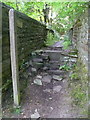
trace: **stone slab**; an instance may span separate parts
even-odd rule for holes
[[[58,85],[60,86],[54,86],[53,88],[53,92],[55,92],[56,93],[61,91],[62,87],[63,86]]]
[[[61,81],[63,78],[62,77],[57,75],[53,75],[53,79],[56,80]]]
[[[47,76],[43,76],[42,80],[43,82],[50,83],[52,78],[50,75],[45,75]]]

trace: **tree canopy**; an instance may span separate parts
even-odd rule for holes
[[[47,4],[51,7],[51,11],[53,15],[53,17],[52,28],[56,30],[60,33],[61,33],[65,32],[64,33],[69,30],[76,21],[85,10],[88,6],[88,2],[48,2]],[[43,13],[43,9],[46,2],[22,2],[24,1],[18,2],[16,0],[16,4],[13,2],[4,2],[8,5],[12,6],[14,9],[24,13],[33,18],[39,21],[40,21],[40,19],[41,17],[43,22],[44,20]]]

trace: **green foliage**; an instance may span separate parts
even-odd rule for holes
[[[72,94],[71,94],[74,99],[73,103],[74,101],[74,104],[79,105],[82,107],[84,103],[86,100],[86,94],[83,90],[82,92],[82,88],[80,84],[76,86],[75,89],[72,90]]]
[[[3,1],[4,3],[14,8],[14,9],[19,11],[39,21],[40,21],[40,15],[42,18],[43,21],[43,14],[42,10],[44,6],[44,3],[42,2],[26,2],[20,1],[16,3],[14,2],[9,2]]]
[[[68,71],[72,68],[68,65],[67,64],[60,66],[60,68],[58,69]]]
[[[4,85],[2,86],[2,90],[7,90],[9,85],[13,82],[12,81],[11,79],[8,79]]]
[[[21,108],[19,107],[15,108],[11,108],[10,111],[15,114],[20,114],[21,112]]]
[[[81,60],[78,60],[76,65],[75,66],[73,70],[73,72],[70,76],[70,85],[72,90],[71,91],[71,95],[73,99],[73,104],[77,105],[78,106],[83,108],[82,111],[83,113],[83,111],[87,114],[86,110],[87,108],[86,109],[88,102],[88,73],[86,67],[85,69],[85,65],[83,65]]]
[[[55,29],[61,34],[63,34],[67,32],[72,26],[80,16],[80,14],[81,16],[83,12],[85,12],[86,7],[87,9],[87,3],[85,2],[59,2],[61,3],[57,2],[55,3],[54,1],[52,4],[53,8],[56,13],[55,24],[53,23],[54,24],[53,27]]]
[[[48,2],[48,3],[52,8],[52,13],[54,13],[55,14],[52,25],[52,28],[59,32],[61,34],[67,33],[65,32],[68,31],[80,16],[84,12],[88,5],[87,6],[87,2],[75,2],[69,1],[71,2]],[[42,9],[43,11],[44,5],[46,3],[42,2],[30,2],[32,1],[28,2],[20,1],[16,3],[17,2],[11,2],[3,1],[3,2],[17,10],[18,7],[18,11],[22,12],[33,18],[38,19],[36,20],[40,20],[40,18],[41,16],[43,21],[44,21],[43,14]]]
[[[48,31],[47,40],[46,38],[46,43],[44,43],[48,46],[51,46],[52,45],[56,42],[60,40],[56,37],[56,36],[49,32]]]
[[[79,78],[78,74],[76,73],[72,73],[70,76],[71,79],[78,80]]]
[[[65,36],[64,38],[64,42],[63,43],[64,49],[68,49],[71,44],[71,40],[69,40],[68,36]]]
[[[19,114],[21,112],[20,108],[17,108],[15,111],[15,113]]]
[[[64,49],[68,49],[71,44],[71,41],[69,40],[67,41],[66,41],[63,43]]]

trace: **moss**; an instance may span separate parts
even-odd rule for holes
[[[72,90],[71,93],[71,95],[73,99],[73,104],[74,104],[84,109],[82,111],[87,114],[88,114],[87,110],[88,98],[88,72],[85,66],[85,64],[84,66],[82,62],[79,58],[77,62],[77,63],[74,69],[73,70],[72,74],[70,76],[70,86]]]

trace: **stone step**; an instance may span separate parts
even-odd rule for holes
[[[50,64],[56,64],[56,65],[61,63],[59,62],[61,61],[49,61]]]
[[[59,69],[59,65],[55,66],[56,65],[51,65],[49,69],[52,70],[52,69],[55,70]]]
[[[39,58],[36,58],[32,59],[32,62],[43,62],[43,59]]]
[[[44,64],[42,63],[37,62],[35,63],[34,61],[33,66],[33,67],[37,69],[37,70],[43,68]]]
[[[59,69],[60,63],[59,61],[51,61],[44,63],[44,67],[48,67],[50,69]]]
[[[62,50],[62,47],[48,47],[47,50]]]
[[[49,56],[46,54],[42,54],[41,57],[43,60],[49,60]]]
[[[55,50],[44,50],[44,54],[48,55],[50,59],[50,60],[55,61],[60,61],[61,56],[62,58],[61,52],[63,51]]]
[[[50,50],[47,49],[42,52],[47,53],[61,53],[63,51],[57,50],[52,50],[54,49]]]
[[[59,69],[60,65],[60,62],[58,61],[51,61],[49,62],[50,66],[50,69],[55,69],[53,70]]]
[[[62,75],[66,73],[65,71],[59,70],[49,70],[47,71],[49,74],[58,75]]]

